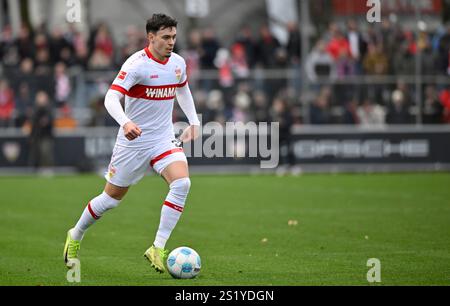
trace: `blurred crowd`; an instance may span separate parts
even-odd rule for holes
[[[301,37],[298,23],[286,24],[288,44],[281,44],[265,24],[256,30],[245,24],[230,41],[220,41],[213,28],[194,29],[188,33],[184,44],[178,44],[176,52],[181,54],[187,62],[189,81],[199,113],[203,114],[203,122],[250,121],[279,121],[282,129],[287,131],[294,125],[308,122],[312,124],[348,124],[373,125],[414,123],[419,111],[424,123],[450,123],[450,86],[434,82],[432,77],[448,77],[450,73],[450,26],[429,30],[423,25],[419,33],[386,20],[381,23],[362,28],[353,19],[344,24],[331,23],[326,31],[311,40],[312,49],[304,60],[304,77],[301,72]],[[72,128],[82,125],[95,126],[116,125],[103,108],[104,93],[127,57],[147,45],[145,31],[135,26],[128,26],[125,43],[118,45],[106,23],[100,23],[86,36],[74,27],[48,29],[45,24],[33,30],[23,25],[17,38],[13,36],[11,26],[4,26],[0,34],[1,73],[0,78],[0,127],[21,127],[30,131],[37,115],[47,112],[54,128]],[[86,75],[82,102],[90,109],[89,120],[80,121],[73,113],[79,84],[75,80],[78,74]],[[417,54],[420,54],[420,74],[427,77],[421,86],[422,95],[421,106],[417,108],[415,79]],[[176,107],[173,120],[185,120],[181,111]],[[306,101],[309,107],[302,107]]]

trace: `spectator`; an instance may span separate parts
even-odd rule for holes
[[[256,56],[257,60],[257,63],[266,68],[272,68],[276,65],[275,58],[276,50],[280,47],[280,43],[271,33],[267,25],[263,25],[260,29],[260,37],[257,43],[257,52]]]
[[[231,110],[225,106],[224,98],[223,96],[223,92],[219,90],[211,90],[207,96],[204,91],[199,97],[204,97],[206,105],[205,121],[216,121],[222,123],[220,124],[225,124],[225,121],[232,117]]]
[[[95,48],[88,62],[88,68],[94,70],[100,70],[110,68],[111,64],[111,58],[108,57],[101,49],[97,48]]]
[[[239,81],[244,81],[248,78],[250,74],[249,65],[247,61],[246,53],[244,45],[240,43],[235,43],[231,48],[231,62],[230,62],[232,70],[234,75],[237,79]]]
[[[393,70],[394,74],[399,75],[413,75],[415,72],[415,60],[414,56],[411,52],[408,42],[403,42],[398,46],[398,50],[394,54],[393,61]]]
[[[386,114],[382,106],[374,103],[367,98],[358,108],[357,112],[359,123],[362,126],[370,127],[373,126],[383,126],[385,123],[385,118]]]
[[[432,75],[436,75],[438,72],[438,60],[437,56],[433,51],[430,43],[423,47],[421,59],[422,75],[430,76]]]
[[[217,53],[214,63],[215,65],[219,70],[219,84],[223,89],[227,89],[231,88],[234,84],[234,78],[232,70],[232,65],[229,51],[225,48],[220,48]]]
[[[331,122],[331,115],[329,107],[329,100],[322,94],[318,96],[310,107],[310,123],[313,124],[330,124]]]
[[[422,114],[423,114],[423,123],[428,124],[435,124],[442,123],[443,107],[439,100],[436,88],[432,85],[428,85],[425,89],[425,95]]]
[[[17,46],[12,33],[12,27],[8,24],[2,28],[0,35],[0,56],[2,65],[4,65],[9,67],[13,67],[19,63],[19,55]]]
[[[355,67],[358,74],[362,74],[362,59],[364,58],[367,51],[367,43],[358,28],[358,26],[355,20],[349,20],[347,24],[348,29],[347,38],[349,44],[351,57],[355,60]]]
[[[372,40],[376,44],[381,44],[386,55],[389,59],[389,63],[390,67],[393,63],[392,61],[394,54],[398,51],[398,47],[400,43],[404,40],[404,32],[399,24],[394,24],[387,18],[383,18],[381,24],[381,29],[378,31],[377,38],[378,39]]]
[[[64,63],[60,62],[56,64],[55,69],[55,98],[56,106],[59,107],[63,106],[68,100],[69,97],[71,92],[71,87],[69,78],[66,72],[66,67]]]
[[[245,50],[246,60],[250,68],[253,68],[255,64],[256,52],[257,48],[251,29],[248,25],[243,25],[245,26],[241,27],[236,38],[235,43],[239,43],[243,46]]]
[[[86,40],[84,36],[81,32],[77,31],[73,32],[72,40],[75,56],[74,60],[74,64],[82,66],[83,68],[87,68],[87,65],[89,54],[88,48]]]
[[[406,124],[410,123],[410,117],[407,106],[405,100],[405,95],[401,90],[397,89],[392,92],[392,101],[389,107],[387,117],[387,124]]]
[[[16,98],[16,127],[22,127],[31,120],[33,109],[33,99],[31,91],[29,87],[28,83],[22,81],[18,87],[18,94]]]
[[[198,82],[200,75],[200,63],[201,41],[202,39],[201,34],[198,30],[194,30],[189,33],[187,44],[187,47],[181,51],[181,55],[182,55],[186,62],[187,68],[187,75],[189,79],[189,83],[192,89],[196,90],[198,86]]]
[[[94,31],[92,41],[91,39],[92,52],[88,63],[88,67],[92,69],[102,69],[111,68],[113,63],[113,41],[106,24],[100,23],[96,31]]]
[[[341,49],[341,52],[336,60],[336,68],[337,78],[340,79],[344,79],[348,77],[348,76],[352,76],[356,74],[356,68],[354,60],[352,58],[345,50]]]
[[[202,69],[216,69],[214,62],[217,53],[220,47],[220,45],[218,41],[212,28],[206,28],[203,33],[203,37],[202,39],[201,46],[200,61]]]
[[[16,41],[16,45],[18,49],[19,58],[21,59],[28,58],[34,58],[35,54],[35,49],[30,29],[24,24],[22,24],[21,28],[20,26],[19,36]]]
[[[295,162],[295,157],[293,153],[292,142],[292,133],[293,119],[290,108],[285,100],[277,96],[273,101],[272,106],[270,110],[270,118],[271,122],[279,122],[279,143],[281,151],[280,158],[280,166],[288,165],[293,166]]]
[[[326,80],[333,80],[336,75],[336,67],[332,57],[326,50],[326,46],[324,41],[319,40],[316,44],[312,52],[308,56],[305,66],[307,76],[312,82],[317,82],[319,78],[323,78]]]
[[[450,124],[450,85],[449,85],[443,90],[442,90],[439,96],[439,98],[440,102],[444,109],[443,112],[443,122],[448,124],[449,122]]]
[[[36,54],[35,65],[34,74],[37,76],[45,76],[49,77],[50,76],[52,72],[52,68],[50,59],[50,55],[48,49],[44,48],[42,48],[37,50]]]
[[[358,101],[354,99],[353,99],[348,102],[345,105],[343,120],[343,124],[352,124],[352,125],[360,123],[359,118],[357,113],[358,107]]]
[[[382,45],[368,44],[368,52],[363,60],[363,66],[364,70],[367,75],[376,76],[381,76],[386,75],[389,71],[389,61],[386,55],[383,50]],[[388,90],[388,84],[379,83],[375,83],[369,85],[367,89],[368,93],[368,97],[373,101],[378,104],[384,104],[385,94]]]
[[[327,50],[335,61],[336,60],[341,56],[344,55],[350,57],[351,57],[351,54],[350,45],[347,39],[340,30],[337,30],[329,42],[327,46]]]
[[[210,70],[214,69],[216,71],[217,67],[214,62],[216,58],[218,52],[220,48],[220,45],[215,35],[214,31],[210,28],[206,28],[203,33],[200,52],[200,63],[201,69]],[[207,91],[208,91],[215,87],[215,82],[208,78],[204,78],[206,79],[201,80],[201,89]],[[226,69],[228,67],[223,67]]]
[[[12,85],[13,84],[15,91],[19,91],[18,90],[17,86],[22,83],[26,83],[32,93],[33,94],[36,87],[36,82],[34,74],[34,65],[33,61],[29,58],[24,58],[20,63],[20,65],[19,70],[13,71],[15,72],[11,74]]]
[[[68,42],[64,36],[63,30],[58,26],[53,29],[50,40],[50,57],[54,63],[61,61],[68,61],[71,59],[72,55],[73,46]]]
[[[268,122],[269,120],[269,112],[267,100],[267,96],[261,91],[254,91],[253,96],[253,107],[254,121],[257,122]]]
[[[53,166],[53,119],[51,105],[49,97],[47,93],[43,91],[39,91],[36,95],[35,109],[32,118],[32,127],[29,140],[30,144],[30,165],[37,169],[43,167],[49,167]]]
[[[368,48],[368,52],[366,56],[363,61],[363,66],[366,73],[370,75],[383,75],[387,74],[389,68],[388,63],[388,59],[384,53],[381,45],[369,44]]]
[[[250,113],[251,98],[250,98],[248,86],[244,83],[241,83],[236,94],[234,98],[234,106],[232,110],[232,114],[231,121],[236,122],[241,122],[245,123],[251,120]]]
[[[448,24],[446,33],[442,35],[442,36],[439,42],[438,51],[439,56],[440,68],[441,73],[446,75],[450,75],[450,24],[449,26]]]
[[[13,122],[13,114],[15,106],[14,94],[7,81],[0,78],[0,127],[7,127],[12,126]]]
[[[299,63],[300,63],[301,55],[301,37],[299,27],[297,23],[293,22],[289,22],[287,25],[287,29],[289,37],[288,38],[288,42],[286,47],[288,59],[290,60],[288,61],[294,64]]]

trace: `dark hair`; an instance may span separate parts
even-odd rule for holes
[[[151,18],[147,20],[146,28],[147,34],[151,32],[154,33],[162,29],[174,27],[178,27],[177,26],[178,21],[169,16],[168,16],[164,14],[153,14]]]

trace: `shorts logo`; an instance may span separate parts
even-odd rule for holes
[[[180,68],[176,68],[175,72],[177,80],[180,81],[181,77],[182,71]]]
[[[151,75],[150,78],[152,79],[156,79],[160,77],[157,75]]]
[[[116,170],[114,166],[112,165],[110,165],[108,171],[107,175],[110,180],[116,173]]]
[[[123,71],[120,71],[117,77],[118,79],[123,80],[126,78],[127,72]]]

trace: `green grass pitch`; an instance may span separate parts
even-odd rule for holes
[[[81,247],[81,284],[71,284],[66,281],[67,270],[63,262],[62,253],[67,229],[74,225],[88,201],[103,189],[104,180],[97,176],[71,176],[48,178],[26,177],[0,177],[0,285],[271,285],[369,285],[366,276],[369,269],[367,262],[369,258],[378,258],[381,263],[381,285],[450,285],[450,174],[373,174],[369,175],[305,175],[298,177],[254,176],[192,176],[192,187],[185,210],[167,246],[169,250],[182,245],[193,247],[202,257],[202,270],[198,278],[190,280],[174,280],[166,273],[161,275],[153,271],[141,255],[152,242],[158,225],[161,205],[167,192],[167,185],[159,177],[149,176],[133,187],[119,207],[106,213],[87,233]],[[288,224],[289,220],[297,221],[297,225]]]

